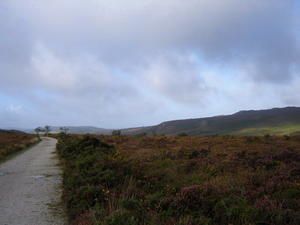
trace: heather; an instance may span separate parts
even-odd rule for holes
[[[174,136],[141,136],[137,137],[121,136],[74,136],[61,134],[57,147],[63,163],[64,171],[64,199],[66,203],[71,224],[80,225],[175,225],[197,225],[238,224],[242,225],[261,224],[275,224],[300,224],[300,190],[299,186],[300,176],[300,136],[286,136],[278,137],[266,135],[261,137],[212,136],[208,137]]]

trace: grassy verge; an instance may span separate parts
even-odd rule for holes
[[[205,224],[209,225],[230,224],[240,225],[269,224],[287,225],[300,224],[300,137],[233,137],[229,136],[219,137],[123,137],[101,136],[97,137],[83,136],[71,136],[61,135],[57,147],[64,164],[64,197],[69,213],[70,223],[76,225],[196,225]]]
[[[33,135],[23,133],[19,132],[0,132],[0,161],[4,161],[6,159],[10,156],[29,147],[38,142],[38,139]]]

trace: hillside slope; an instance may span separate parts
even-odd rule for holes
[[[180,134],[195,135],[224,135],[228,134],[239,135],[258,135],[273,134],[277,135],[294,134],[300,134],[300,107],[288,107],[284,108],[276,108],[264,110],[257,110],[241,111],[231,115],[226,115],[203,118],[189,119],[169,121],[164,122],[157,125],[144,127],[138,127],[125,129],[121,129],[121,133],[124,135],[134,135],[147,134],[152,135],[157,134],[176,135]],[[113,129],[107,129],[90,126],[67,126],[68,130],[68,133],[77,134],[101,134],[108,135],[112,133]],[[51,132],[60,132],[59,127],[51,126]],[[30,133],[34,133],[34,130],[22,130],[25,132]]]
[[[129,134],[133,135],[142,133],[153,134],[167,134],[171,135],[184,133],[190,135],[204,135],[227,134],[255,135],[272,134],[292,134],[300,131],[300,107],[287,107],[285,108],[277,108],[265,110],[259,110],[241,111],[231,115],[194,119],[177,120],[165,122],[155,126],[136,128],[132,128],[123,130],[123,134]]]

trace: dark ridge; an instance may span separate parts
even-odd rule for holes
[[[17,130],[8,130],[0,129],[0,133],[12,133],[25,134],[24,132]]]
[[[300,125],[300,107],[287,107],[285,108],[276,108],[264,110],[253,110],[241,111],[231,115],[226,115],[202,118],[178,120],[164,122],[158,125],[154,126],[127,129],[123,130],[124,134],[134,135],[142,133],[153,134],[161,134],[174,135],[184,133],[190,135],[201,135],[234,134],[239,132],[244,129],[255,129],[268,127],[274,127],[288,125]]]

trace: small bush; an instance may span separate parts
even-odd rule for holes
[[[112,135],[115,136],[121,136],[121,130],[114,130],[113,132],[112,130]]]
[[[184,137],[188,136],[188,134],[183,132],[184,133],[180,133],[176,136],[180,137]]]

